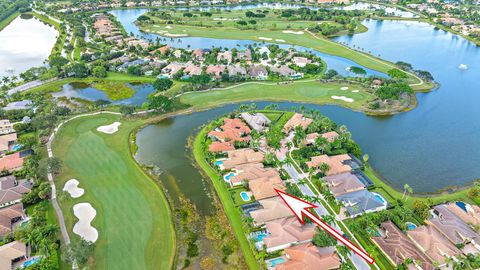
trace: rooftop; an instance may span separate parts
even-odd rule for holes
[[[295,270],[299,269],[304,270],[315,270],[320,269],[319,266],[324,270],[339,269],[341,265],[341,260],[337,254],[334,247],[319,248],[315,246],[311,243],[307,243],[285,249],[285,253],[288,261],[282,264],[277,265],[276,270]]]

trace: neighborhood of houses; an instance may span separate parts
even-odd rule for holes
[[[241,50],[234,48],[230,50],[217,48],[204,48],[186,49],[176,48],[166,45],[154,44],[133,36],[125,37],[107,14],[95,15],[95,20],[93,26],[95,30],[95,39],[112,45],[119,51],[114,51],[112,58],[108,61],[111,71],[126,72],[132,67],[139,68],[144,75],[187,80],[192,77],[204,74],[209,76],[213,80],[233,81],[248,80],[265,80],[272,76],[287,79],[302,79],[306,73],[317,74],[321,71],[322,64],[320,58],[312,54],[299,52],[291,48],[287,50],[280,49],[277,45],[251,47]],[[91,55],[90,60],[96,60],[95,55]]]
[[[23,146],[17,143],[17,135],[10,120],[0,120],[0,169],[1,173],[0,182],[0,240],[11,239],[16,228],[20,226],[24,226],[31,220],[27,216],[21,200],[23,195],[30,192],[33,184],[30,181],[16,178],[14,172],[23,166],[23,159],[30,151],[21,150]],[[25,243],[18,241],[14,241],[0,246],[0,269],[15,269],[25,267],[32,260],[38,260],[38,257],[30,258],[29,248]]]
[[[313,174],[319,174],[341,209],[335,218],[337,221],[351,219],[363,215],[388,209],[389,203],[382,195],[369,189],[374,184],[362,171],[363,163],[350,153],[334,155],[323,154],[312,157],[297,169],[288,162],[292,152],[299,147],[314,145],[323,141],[333,143],[341,138],[339,132],[331,130],[324,133],[308,133],[301,143],[295,143],[295,133],[307,130],[314,120],[295,112],[282,127],[283,137],[280,148],[274,149],[267,145],[266,138],[275,121],[260,112],[251,113],[243,112],[232,118],[227,117],[208,133],[206,150],[213,155],[212,164],[218,171],[229,190],[234,201],[250,224],[251,230],[247,236],[252,242],[257,252],[262,251],[272,255],[265,260],[268,269],[318,269],[319,264],[324,269],[337,269],[346,261],[334,246],[318,247],[313,244],[312,240],[317,232],[314,224],[301,224],[289,209],[277,195],[275,189],[291,192],[291,185],[298,186],[305,196],[303,187],[307,186],[303,181],[309,174],[303,172],[302,167],[306,168]],[[391,220],[381,223],[371,240],[385,255],[393,266],[399,266],[408,260],[412,261],[408,269],[453,269],[449,263],[469,254],[480,254],[480,236],[472,227],[480,225],[480,207],[460,202],[435,205],[424,225],[407,224],[407,232],[401,231]],[[272,157],[280,161],[274,165],[269,161]],[[293,170],[286,170],[286,166],[290,166]]]

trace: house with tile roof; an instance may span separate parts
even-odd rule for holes
[[[326,182],[328,187],[332,193],[336,197],[348,193],[352,192],[359,191],[365,188],[365,185],[361,182],[357,176],[349,172],[344,173],[328,176],[324,178]]]
[[[301,224],[296,217],[288,217],[290,218],[285,218],[273,220],[265,223],[269,235],[264,238],[263,241],[266,247],[266,251],[270,253],[296,245],[303,244],[311,241],[316,232],[316,226],[313,224]]]
[[[226,51],[224,52],[219,52],[217,55],[217,60],[218,62],[222,61],[226,61],[228,65],[229,64],[232,62],[232,55],[231,51]]]
[[[238,149],[231,151],[228,152],[228,156],[227,160],[223,161],[223,167],[226,169],[232,169],[237,167],[237,166],[249,163],[259,163],[263,162],[264,158],[264,154],[263,153],[254,151],[253,149],[246,148],[244,149]]]
[[[249,188],[256,200],[259,200],[271,198],[277,196],[275,189],[281,190],[285,190],[285,187],[281,179],[278,175],[271,177],[264,177],[251,180],[248,183]]]
[[[21,157],[20,152],[15,152],[15,153],[1,157],[0,158],[0,170],[14,171],[15,170],[21,169],[23,165],[23,157]]]
[[[213,141],[209,146],[209,147],[208,151],[212,153],[226,153],[229,151],[235,150],[235,149],[234,145],[230,142]]]
[[[290,131],[294,130],[297,126],[301,126],[303,128],[302,129],[306,130],[309,125],[313,122],[313,119],[305,117],[301,114],[297,113],[295,113],[285,124],[283,128],[284,133],[286,134],[290,133]]]
[[[253,113],[243,112],[245,113],[241,113],[241,118],[243,118],[246,123],[253,129],[260,133],[264,131],[271,123],[271,120],[262,113]]]
[[[206,69],[206,73],[210,75],[216,79],[220,79],[225,71],[226,67],[223,65],[208,65]]]
[[[311,158],[311,160],[306,162],[307,167],[310,168],[319,169],[324,162],[326,164],[330,167],[326,173],[327,176],[350,172],[352,171],[352,167],[345,162],[353,159],[347,154],[340,154],[342,155],[329,156],[325,155],[315,156]]]
[[[449,210],[463,221],[468,224],[475,225],[480,225],[480,207],[473,205],[463,203],[464,207],[459,206],[457,202],[451,202],[453,203],[449,203],[445,204],[448,209]]]
[[[372,240],[386,256],[394,266],[398,266],[403,263],[409,258],[423,270],[433,270],[434,268],[428,257],[420,251],[410,239],[397,227],[390,221],[380,224],[381,232],[381,236],[373,237]]]
[[[277,170],[273,168],[265,168],[263,164],[259,162],[257,163],[250,163],[239,165],[235,167],[236,175],[230,178],[230,184],[233,186],[242,185],[243,183],[247,183],[251,180],[259,178],[267,177],[271,177],[280,176]]]
[[[253,219],[253,224],[256,226],[260,226],[270,221],[282,218],[290,217],[294,216],[292,212],[286,204],[278,197],[273,197],[268,199],[260,200],[258,202],[262,208],[250,212],[250,215]]]
[[[251,129],[240,119],[236,118],[231,119],[226,117],[224,120],[224,124],[218,128],[209,132],[208,136],[213,140],[224,142],[233,142],[237,141],[242,142],[247,142],[250,140],[250,136],[247,136],[251,133]]]
[[[27,246],[22,242],[18,241],[14,241],[4,245],[0,246],[0,269],[10,270],[11,269],[17,269],[18,263],[24,260],[29,257],[28,250]]]
[[[304,143],[306,145],[311,145],[315,144],[316,139],[320,136],[324,138],[329,142],[331,143],[335,141],[338,137],[339,135],[338,133],[334,131],[330,131],[322,134],[314,133],[307,134]]]
[[[0,197],[0,208],[12,205],[20,202],[23,195],[31,191],[32,185],[29,181],[21,181],[17,184],[15,177],[4,177],[0,178],[1,182]]]
[[[0,135],[0,153],[2,153],[2,154],[9,151],[12,151],[13,146],[16,144],[17,138],[17,134],[15,133],[8,133],[10,134],[6,134]]]
[[[247,74],[247,72],[245,68],[241,66],[237,65],[229,65],[227,68],[228,75],[231,76],[229,77],[236,76],[245,77]]]
[[[276,266],[276,270],[319,270],[317,269],[328,270],[339,269],[342,263],[342,262],[336,251],[334,247],[328,247],[320,248],[315,246],[311,243],[303,244],[291,247],[285,249],[285,257],[288,259],[287,262],[280,264]]]
[[[375,194],[365,189],[363,189],[354,192],[346,193],[336,197],[337,201],[341,202],[346,209],[350,216],[351,217],[355,217],[367,213],[375,212],[387,209],[387,202],[381,200],[385,200],[384,198],[380,199],[379,194]]]
[[[7,119],[4,119],[0,120],[0,134],[4,135],[5,134],[14,133],[15,131],[13,127],[13,124]]]
[[[437,263],[440,268],[446,266],[447,258],[459,257],[462,253],[457,247],[450,242],[437,230],[433,226],[427,225],[425,226],[420,226],[412,230],[408,230],[407,235],[419,249],[423,252],[429,257],[430,261]]]
[[[0,239],[2,239],[6,236],[12,234],[14,228],[14,224],[25,218],[25,212],[24,214],[23,204],[19,203],[3,208],[0,209]]]

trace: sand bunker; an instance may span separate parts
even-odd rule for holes
[[[169,26],[164,27],[167,29],[171,29],[173,27]]]
[[[97,131],[108,134],[112,134],[118,131],[118,127],[122,124],[119,122],[114,122],[113,124],[101,126],[97,128]]]
[[[73,232],[81,237],[87,241],[94,242],[98,239],[98,231],[90,224],[96,215],[96,210],[92,207],[90,203],[80,203],[73,206],[74,215],[80,220],[75,224],[73,228]]]
[[[79,183],[79,181],[75,179],[69,179],[65,184],[63,190],[64,191],[68,192],[72,198],[77,198],[81,197],[84,193],[84,189],[78,187]]]
[[[354,99],[343,96],[331,96],[332,99],[341,100],[345,101],[346,102],[350,103],[354,102]]]
[[[259,37],[260,41],[261,40],[271,41],[273,39],[271,38],[263,37]]]
[[[187,34],[176,34],[166,33],[163,35],[170,37],[186,37],[189,35]]]
[[[342,87],[339,89],[344,91],[350,89],[347,87]]]
[[[281,32],[291,34],[301,35],[305,33],[302,31],[295,31],[285,30]]]
[[[358,93],[360,91],[358,90],[352,90],[352,93]]]
[[[281,42],[287,42],[285,40],[281,39],[277,39],[274,41]]]

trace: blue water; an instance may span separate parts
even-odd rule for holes
[[[259,233],[261,234],[257,234],[254,238],[256,242],[260,242],[264,240],[263,239],[267,236],[269,235],[266,233]]]
[[[246,193],[248,192],[243,191],[239,193],[241,194],[240,195],[245,202],[250,201],[250,196]]]
[[[156,92],[152,85],[148,84],[129,84],[130,87],[136,91],[133,96],[127,99],[117,100],[114,101],[108,98],[104,92],[89,86],[88,84],[80,83],[72,83],[70,84],[66,84],[63,86],[61,91],[52,93],[52,97],[63,97],[84,99],[89,101],[104,100],[110,101],[114,104],[122,104],[140,106],[146,101],[149,94]]]
[[[225,175],[224,179],[228,182],[230,182],[230,178],[236,175],[232,172],[228,173],[230,174]]]
[[[279,258],[275,258],[268,261],[268,265],[273,268],[274,267],[277,265],[281,264],[286,262],[286,259],[282,257],[277,257]]]
[[[377,193],[373,193],[374,197],[380,202],[385,205],[387,204],[387,202],[381,195]]]
[[[466,203],[459,201],[455,202],[456,205],[466,212],[467,212],[467,210]]]
[[[224,162],[220,160],[216,160],[218,161],[215,161],[215,165],[218,166],[222,165],[223,163]]]
[[[417,228],[417,225],[413,223],[409,222],[407,222],[406,225],[407,230],[413,230]]]
[[[17,144],[13,146],[12,149],[13,151],[17,151],[21,149],[22,147],[22,145],[21,144]]]
[[[36,257],[28,261],[26,261],[22,264],[21,268],[25,268],[30,266],[40,261],[41,259],[41,257]]]

